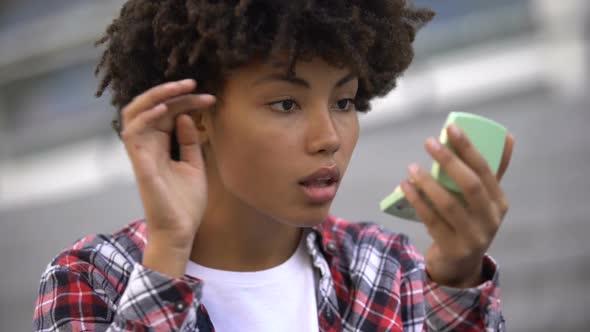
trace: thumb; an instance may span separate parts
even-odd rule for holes
[[[180,156],[180,160],[188,163],[195,168],[204,168],[204,164],[201,152],[201,144],[199,140],[199,135],[193,120],[188,114],[181,114],[176,118],[177,132],[177,139],[179,146]]]

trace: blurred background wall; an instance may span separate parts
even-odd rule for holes
[[[590,24],[588,19],[590,7],[585,0],[422,0],[415,3],[433,7],[439,14],[417,37],[415,62],[393,93],[375,102],[374,112],[362,117],[362,136],[333,209],[333,214],[355,220],[374,220],[394,230],[409,234],[421,251],[430,243],[422,225],[410,223],[379,213],[378,202],[405,177],[407,165],[414,160],[429,166],[430,162],[421,145],[426,136],[437,135],[448,111],[459,110],[485,115],[504,123],[517,138],[512,164],[503,182],[512,207],[490,251],[500,264],[504,311],[510,331],[588,331],[590,327],[590,245],[587,238],[590,234],[590,118],[588,90]],[[93,96],[97,82],[92,73],[101,51],[91,46],[118,11],[123,1],[53,0],[0,0],[0,331],[30,331],[32,313],[40,274],[54,255],[80,237],[90,233],[111,232],[142,216],[142,210],[125,152],[109,125],[114,110],[109,105],[109,95],[97,100]]]

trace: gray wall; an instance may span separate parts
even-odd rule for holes
[[[495,100],[482,106],[460,109],[491,117],[505,124],[514,134],[517,142],[511,166],[502,184],[511,202],[511,209],[490,251],[500,264],[504,311],[510,331],[585,331],[590,320],[586,313],[590,298],[590,245],[586,241],[590,228],[590,178],[587,173],[590,168],[590,140],[587,133],[590,123],[589,103],[560,103],[544,95],[533,93],[499,101]],[[142,212],[136,191],[131,183],[121,183],[66,201],[48,205],[5,210],[0,212],[1,229],[0,236],[0,331],[29,331],[39,277],[48,262],[56,253],[79,237],[96,232],[110,232],[141,216]],[[419,249],[424,250],[428,244],[428,238],[421,224],[411,223],[387,216],[378,211],[378,202],[406,175],[406,165],[416,160],[427,166],[430,162],[422,148],[423,138],[438,134],[445,115],[441,113],[423,113],[396,123],[385,123],[377,127],[367,128],[363,133],[349,169],[333,208],[333,214],[354,220],[375,220],[394,230],[409,234]]]

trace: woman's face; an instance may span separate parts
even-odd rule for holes
[[[311,226],[320,223],[327,217],[333,198],[350,160],[359,135],[359,124],[353,101],[358,90],[358,80],[349,70],[334,67],[317,57],[309,61],[299,61],[295,68],[296,79],[289,80],[284,76],[285,64],[280,62],[256,63],[245,66],[231,72],[227,79],[218,109],[210,116],[205,116],[208,144],[205,148],[207,159],[208,175],[217,179],[210,179],[209,184],[223,187],[214,189],[233,198],[225,201],[235,201],[263,215],[294,226]]]

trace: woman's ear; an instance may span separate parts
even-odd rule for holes
[[[199,140],[202,144],[208,142],[212,131],[212,113],[215,112],[215,105],[211,105],[205,109],[198,111],[194,112],[191,116],[193,120],[199,136]]]

